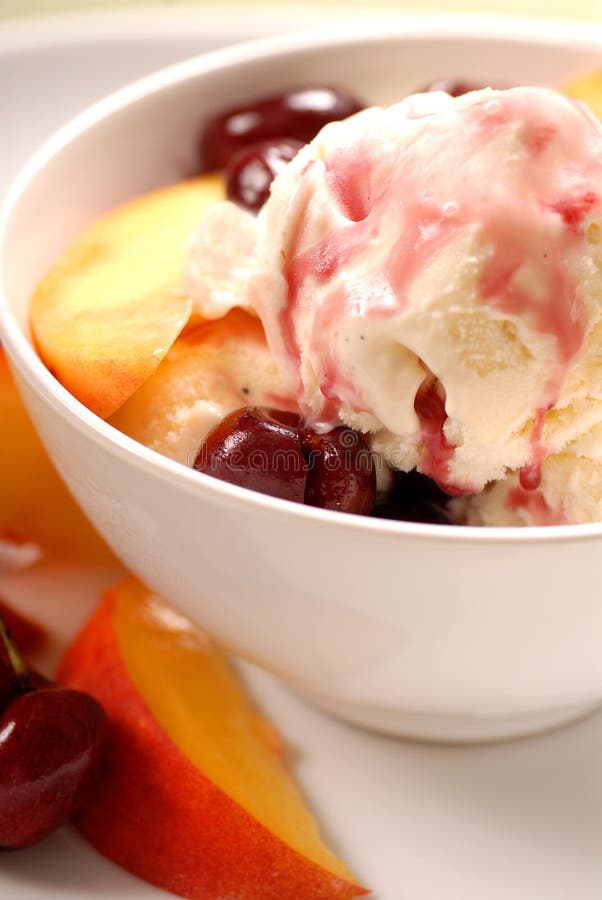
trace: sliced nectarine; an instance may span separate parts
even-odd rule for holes
[[[82,513],[55,470],[28,416],[16,387],[4,353],[0,347],[0,421],[2,425],[2,439],[0,443],[0,538],[19,542],[34,542],[48,552],[65,553],[86,559],[107,560],[112,558],[109,550]]]
[[[210,900],[227,897],[242,900],[310,900],[354,897],[365,893],[348,870],[323,844],[316,826],[278,752],[271,733],[248,700],[229,662],[198,627],[131,578],[111,590],[65,657],[59,675],[60,681],[93,694],[105,706],[110,724],[104,776],[77,823],[89,841],[106,856],[146,880],[182,896]]]
[[[599,118],[602,119],[602,68],[578,77],[565,86],[564,91],[567,94],[586,103]]]
[[[222,319],[207,322],[188,331],[177,340],[156,371],[110,420],[112,425],[140,442],[177,461],[191,466],[208,431],[229,412],[244,405],[265,405],[294,410],[294,401],[285,394],[278,371],[268,348],[261,321],[237,308]]]
[[[205,208],[223,197],[223,180],[218,176],[206,176],[151,193],[113,211],[92,226],[80,236],[39,285],[32,303],[31,326],[37,347],[44,362],[71,393],[99,416],[108,417],[120,407],[155,370],[186,323],[191,312],[191,300],[182,292],[181,285],[188,243]]]

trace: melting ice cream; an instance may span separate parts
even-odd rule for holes
[[[343,423],[369,434],[372,445],[394,469],[419,469],[461,500],[458,515],[483,524],[543,523],[602,519],[602,130],[586,108],[549,89],[531,87],[499,91],[479,91],[454,99],[443,93],[414,95],[387,109],[373,108],[325,127],[273,182],[271,197],[256,220],[226,204],[214,208],[198,231],[187,280],[203,315],[221,316],[229,304],[251,307],[260,315],[286,388],[295,395],[307,421],[326,428]],[[226,266],[221,252],[219,273],[197,263],[227,218],[233,266]],[[580,495],[594,478],[597,498],[584,504]]]

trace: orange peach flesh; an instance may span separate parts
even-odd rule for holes
[[[113,558],[110,551],[80,510],[55,470],[28,416],[15,384],[4,353],[0,347],[0,419],[4,438],[0,443],[0,539],[36,543],[44,550],[95,561],[108,561]]]
[[[223,182],[220,176],[205,176],[154,192],[114,210],[94,224],[79,237],[42,281],[33,299],[31,311],[32,332],[41,358],[58,379],[75,397],[100,416],[108,417],[120,407],[155,370],[189,319],[192,307],[191,300],[180,289],[189,238],[206,208],[223,197]]]
[[[105,705],[111,723],[105,775],[78,822],[83,833],[103,854],[153,883],[187,897],[209,900],[226,896],[244,900],[326,900],[364,895],[345,866],[323,845],[314,822],[290,776],[275,745],[273,729],[254,711],[227,660],[203,633],[164,601],[129,578],[106,596],[103,603],[69,651],[59,673],[61,681],[92,693]]]
[[[602,119],[602,68],[594,71],[586,73],[574,79],[564,87],[564,92],[570,96],[587,104],[598,118]]]
[[[271,739],[266,743],[266,733],[257,714],[249,702],[228,660],[199,629],[159,597],[132,593],[120,596],[116,609],[115,626],[121,657],[134,685],[158,723],[197,769],[290,847],[342,878],[352,879],[351,872],[322,844],[315,824],[280,757],[274,754]]]
[[[222,319],[197,325],[178,338],[157,370],[109,421],[115,427],[154,450],[184,464],[191,466],[208,431],[228,413],[244,405],[266,405],[295,410],[294,401],[286,396],[275,364],[268,348],[261,322],[240,309],[235,309]]]

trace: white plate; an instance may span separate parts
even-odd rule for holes
[[[602,714],[538,739],[476,749],[438,748],[403,743],[354,730],[312,711],[269,675],[244,666],[253,694],[297,752],[296,772],[331,844],[346,858],[378,900],[601,900],[602,884]],[[0,27],[0,98],[3,137],[0,161],[0,194],[21,161],[50,130],[91,101],[128,80],[179,58],[248,36],[307,23],[305,11],[265,9],[245,22],[227,16],[222,5],[195,12],[170,11],[69,18],[54,22]],[[147,898],[167,896],[111,866],[66,829],[34,850],[0,856],[0,899],[9,900],[104,900],[108,897]],[[75,630],[93,604],[100,589],[115,579],[116,571],[46,563],[25,574],[0,577],[0,594],[52,623],[59,643]]]

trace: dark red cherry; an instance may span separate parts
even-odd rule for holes
[[[201,140],[201,171],[209,171],[224,168],[235,152],[255,142],[282,137],[292,138],[304,144],[313,138],[324,125],[331,121],[343,119],[362,109],[363,105],[348,90],[322,85],[291,88],[282,93],[261,98],[254,102],[227,110],[211,120],[205,128]]]
[[[294,414],[262,407],[247,407],[235,411],[226,417],[212,429],[201,448],[194,464],[196,470],[236,485],[284,499],[303,503],[307,474],[307,467],[302,450],[298,426],[299,418]]]
[[[18,695],[29,688],[29,679],[27,670],[3,618],[0,615],[0,715]]]
[[[226,190],[228,199],[254,213],[259,211],[268,198],[272,181],[294,157],[303,145],[298,141],[288,138],[278,138],[270,140],[257,142],[238,152],[230,159],[226,171]]]
[[[395,471],[393,487],[385,502],[376,506],[373,515],[379,518],[393,519],[434,524],[450,524],[450,518],[446,510],[450,497],[442,491],[432,479],[415,471],[407,473]]]
[[[309,469],[305,499],[306,504],[321,508],[363,515],[371,514],[374,505],[376,489],[376,476],[372,454],[361,435],[349,428],[341,427],[321,435],[312,429],[305,429],[302,433],[302,441]]]
[[[43,626],[16,610],[0,598],[0,615],[3,619],[15,643],[22,654],[26,657],[41,650],[48,640],[48,633]]]
[[[453,97],[458,97],[470,92],[483,89],[488,85],[479,84],[459,79],[453,79],[449,78],[434,81],[425,86],[421,90],[425,92],[441,91],[447,93]]]
[[[69,689],[49,688],[25,693],[15,699],[0,717],[0,848],[22,848],[38,841],[68,821],[81,807],[87,789],[98,769],[106,721],[102,706],[89,695]]]
[[[30,668],[28,671],[29,690],[36,690],[44,688],[59,688],[58,684],[47,677],[35,669]]]

